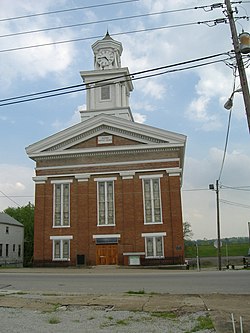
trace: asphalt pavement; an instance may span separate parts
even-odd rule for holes
[[[232,319],[232,313],[235,319],[236,333],[240,332],[240,317],[242,317],[244,332],[250,332],[250,293],[242,294],[224,294],[216,293],[182,294],[156,293],[147,293],[142,290],[133,292],[123,292],[109,293],[104,290],[100,293],[96,294],[87,293],[52,292],[26,291],[14,289],[6,280],[6,285],[0,286],[0,309],[12,308],[33,311],[52,311],[58,306],[62,307],[93,308],[98,307],[110,311],[138,311],[141,313],[151,313],[155,312],[172,313],[178,314],[178,316],[185,315],[190,316],[194,314],[201,313],[209,315],[212,320],[217,333],[228,333],[233,332]],[[53,271],[49,269],[24,269],[10,270],[0,269],[0,274],[6,275],[6,272],[16,272],[26,274],[32,271],[39,274]],[[104,274],[104,271],[108,270],[108,274],[122,274],[116,268],[100,268],[99,271],[95,269],[95,274]],[[60,274],[64,270],[53,270],[54,273]],[[116,332],[124,332],[126,331],[119,330]],[[202,332],[213,332],[211,331],[199,331]],[[135,274],[139,273],[134,269]],[[80,274],[76,269],[76,274]]]

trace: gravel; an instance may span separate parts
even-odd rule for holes
[[[124,333],[138,332],[155,333],[165,332],[170,333],[189,333],[193,332],[200,333],[214,333],[215,329],[199,329],[198,327],[202,319],[206,318],[210,315],[204,311],[196,312],[191,314],[159,313],[155,313],[136,311],[117,311],[113,308],[109,307],[93,306],[55,306],[55,310],[48,312],[44,312],[20,308],[12,308],[0,307],[0,333],[11,333],[51,333],[70,333],[90,333],[94,332],[109,333],[111,332]]]

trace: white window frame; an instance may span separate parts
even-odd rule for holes
[[[114,177],[109,177],[111,178],[97,178],[93,179],[97,182],[97,226],[115,226],[115,200],[114,189],[115,191],[114,185],[114,181],[118,178]],[[105,194],[104,207],[104,213],[105,215],[104,220],[104,224],[100,224],[100,202],[99,198],[100,194],[99,193],[99,187],[100,183],[104,183],[105,188],[104,192],[105,190],[104,196]],[[113,219],[113,223],[109,223],[108,214],[108,204],[107,195],[108,183],[111,182],[112,182],[112,205]]]
[[[163,224],[162,215],[162,206],[161,193],[161,189],[160,178],[163,176],[161,175],[144,175],[139,177],[141,180],[142,178],[143,197],[144,217],[144,223],[145,225],[156,224]],[[156,217],[155,212],[155,202],[153,194],[153,181],[156,181],[154,180],[158,180],[159,192],[159,203],[160,217],[160,221],[156,221],[155,218]],[[152,217],[151,221],[147,221],[146,210],[146,202],[145,185],[145,181],[149,181],[150,183],[150,193],[151,209],[151,213]]]
[[[166,232],[161,232],[163,233],[146,233],[142,234],[142,238],[143,236],[145,240],[145,257],[148,258],[164,258],[164,236],[166,236]],[[153,250],[153,255],[149,255],[148,252],[148,248],[147,243],[149,238],[151,238],[153,241],[153,247],[152,252]],[[162,253],[159,257],[159,255],[157,255],[157,247],[156,240],[160,238],[161,240]]]
[[[71,188],[70,183],[74,182],[72,181],[74,180],[63,180],[65,181],[59,180],[55,180],[50,182],[53,184],[53,228],[66,228],[70,227],[70,192]],[[60,203],[61,208],[60,211],[60,224],[56,224],[56,216],[55,218],[56,212],[56,186],[57,186],[60,185],[60,190],[61,194]],[[65,185],[68,185],[69,189],[68,198],[68,224],[64,224],[64,192],[63,190]]]
[[[70,240],[73,239],[73,236],[50,236],[50,239],[53,241],[52,246],[52,254],[53,252],[52,259],[54,261],[70,261]],[[64,257],[64,252],[63,247],[66,242],[68,243],[68,253],[67,257]],[[56,243],[59,243],[59,256],[56,256],[56,247],[55,249]]]

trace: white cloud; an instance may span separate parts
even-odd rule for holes
[[[216,223],[216,197],[215,192],[208,189],[210,183],[214,184],[219,175],[217,174],[222,161],[223,151],[215,147],[210,150],[208,157],[202,160],[187,157],[185,168],[185,182],[183,186],[183,220],[191,223],[194,234],[194,238],[217,238]],[[250,157],[244,153],[239,151],[234,151],[227,154],[221,178],[219,184],[235,188],[245,185],[250,185],[249,167],[250,161]],[[243,236],[247,236],[246,231],[246,224],[249,219],[249,209],[220,203],[221,212],[221,231],[222,237],[228,237],[236,235]],[[220,198],[232,202],[250,205],[250,192],[230,189],[227,189],[222,186],[220,190]]]
[[[134,121],[140,123],[145,123],[147,118],[146,115],[145,115],[138,113],[133,113]]]
[[[17,207],[18,205],[22,206],[25,205],[29,202],[33,202],[34,198],[34,185],[32,179],[33,174],[34,176],[34,171],[32,168],[24,167],[16,165],[0,164],[0,211],[5,209],[9,207]]]
[[[209,111],[208,107],[210,100],[210,98],[204,96],[200,96],[195,100],[192,101],[187,110],[185,114],[187,118],[191,120],[191,121],[195,121],[199,127],[200,130],[209,131],[214,131],[219,129],[223,126],[222,125],[218,116],[218,113],[212,113],[211,108]]]
[[[133,110],[141,110],[146,112],[150,112],[154,111],[156,107],[155,106],[151,104],[146,101],[138,101],[136,100],[134,101],[132,106]]]
[[[39,78],[44,78],[47,74],[56,73],[65,70],[70,64],[75,55],[74,44],[69,42],[68,44],[51,45],[43,47],[39,47],[3,53],[8,55],[0,65],[1,85],[5,90],[10,87],[12,82],[16,80],[20,82],[27,80],[33,81]],[[50,44],[60,40],[72,39],[72,33],[68,30],[60,31],[56,31],[45,32],[41,32],[34,34],[24,34],[1,39],[1,50],[4,50],[42,44]],[[44,15],[25,19],[3,22],[0,27],[0,34],[8,34],[17,32],[22,32],[46,28],[60,24],[60,19],[54,17],[53,20],[49,17],[52,15]],[[26,15],[30,13],[34,13],[34,7],[30,2],[24,1],[12,1],[11,5],[3,0],[0,5],[2,18],[6,10],[6,17],[12,17]],[[43,1],[36,4],[35,9],[36,13],[49,11],[52,1]]]
[[[76,124],[80,122],[81,121],[80,116],[80,110],[83,110],[87,107],[84,105],[80,106],[78,106],[76,110],[74,112],[69,120],[65,122],[60,121],[62,120],[57,119],[52,123],[52,127],[57,131],[60,131]]]

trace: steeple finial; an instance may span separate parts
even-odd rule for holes
[[[104,40],[113,40],[109,33],[108,28],[106,34],[103,39]]]

